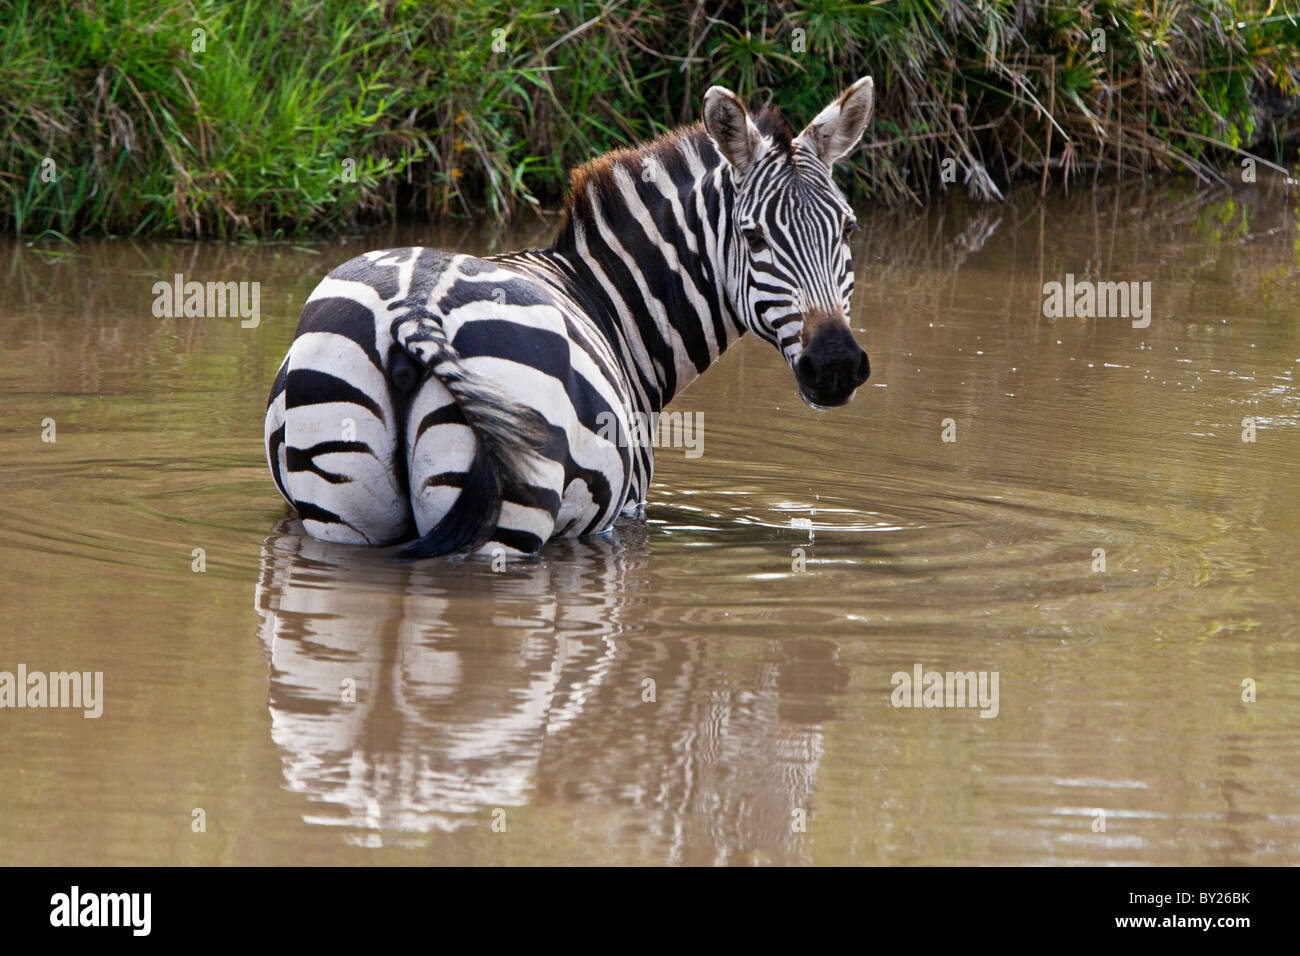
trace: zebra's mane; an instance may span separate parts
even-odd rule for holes
[[[642,175],[648,159],[665,169],[674,180],[680,181],[688,177],[683,147],[691,144],[707,165],[713,166],[720,158],[701,122],[668,131],[651,141],[637,146],[617,148],[572,170],[569,195],[564,206],[564,214],[556,248],[572,248],[575,221],[594,228],[591,198],[598,200],[598,205],[605,208],[619,196],[614,173],[621,167],[634,176]],[[780,153],[791,154],[793,135],[781,110],[774,106],[767,106],[753,116],[755,124]]]

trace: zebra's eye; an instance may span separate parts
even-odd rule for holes
[[[859,230],[858,222],[850,220],[845,223],[843,230],[843,241],[846,243],[850,242],[852,238]]]
[[[767,245],[761,226],[757,225],[743,228],[743,232],[752,252],[757,253],[763,251]]]

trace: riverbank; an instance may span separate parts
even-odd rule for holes
[[[1196,0],[1155,12],[1136,2],[1097,3],[1090,7],[1038,2],[856,4],[832,0],[735,4],[713,17],[700,5],[672,0],[649,11],[619,0],[471,0],[451,6],[336,0],[265,5],[243,0],[91,0],[62,7],[19,0],[0,36],[1,229],[11,234],[72,236],[102,234],[228,238],[331,233],[361,225],[460,216],[508,219],[526,207],[554,206],[563,196],[569,168],[603,152],[696,119],[704,89],[719,81],[753,102],[776,102],[798,123],[812,116],[830,93],[866,73],[875,76],[878,101],[868,141],[841,179],[850,197],[908,206],[958,187],[994,202],[1013,183],[1029,178],[1046,188],[1089,183],[1112,174],[1147,176],[1182,170],[1208,181],[1239,181],[1263,168],[1293,164],[1300,124],[1300,18],[1265,0]]]

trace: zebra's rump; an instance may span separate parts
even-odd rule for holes
[[[295,338],[271,390],[265,432],[268,462],[281,494],[297,510],[308,532],[321,539],[376,545],[424,535],[412,556],[468,550],[535,551],[549,536],[603,530],[644,486],[633,484],[633,450],[609,435],[627,433],[630,396],[607,344],[586,318],[551,285],[510,262],[413,248],[370,252],[335,269],[315,290],[303,309]]]

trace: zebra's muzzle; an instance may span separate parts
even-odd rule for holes
[[[847,325],[841,321],[820,323],[812,335],[794,365],[795,378],[802,398],[811,408],[820,409],[842,406],[850,401],[856,390],[869,377],[870,367],[867,354],[856,341]]]

